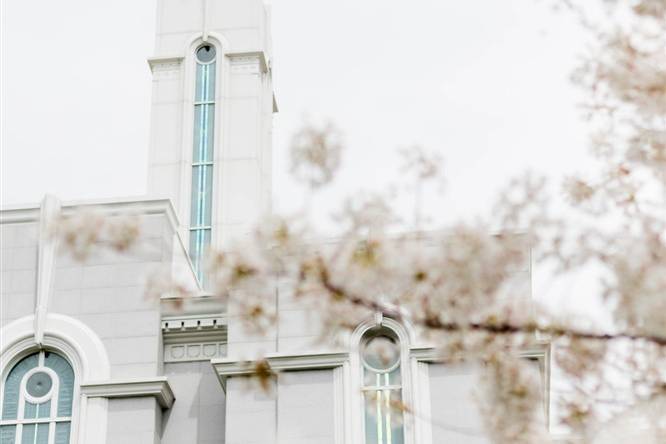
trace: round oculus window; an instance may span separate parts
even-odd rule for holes
[[[30,396],[36,398],[40,398],[46,395],[50,392],[53,383],[51,377],[47,373],[43,372],[37,372],[30,376],[26,384],[26,390]]]
[[[398,366],[400,358],[400,351],[398,345],[394,339],[388,336],[380,335],[369,338],[363,345],[361,354],[365,366],[374,371],[383,373],[392,370]]]
[[[196,52],[196,56],[197,60],[201,63],[210,63],[215,59],[216,53],[215,47],[212,45],[203,45],[198,48]]]

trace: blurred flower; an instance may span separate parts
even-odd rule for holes
[[[314,189],[318,188],[327,184],[332,180],[341,163],[342,139],[340,132],[331,124],[329,123],[321,127],[307,125],[295,134],[291,143],[291,166],[290,170],[294,177]]]

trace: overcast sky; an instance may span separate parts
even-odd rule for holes
[[[346,133],[345,172],[325,200],[333,205],[343,195],[361,188],[380,189],[397,174],[396,148],[417,143],[440,152],[446,161],[448,191],[440,212],[456,216],[484,209],[497,187],[513,174],[531,167],[555,176],[580,164],[585,155],[585,135],[576,106],[576,93],[568,78],[580,48],[580,35],[565,15],[555,13],[540,0],[397,1],[375,0],[273,0],[274,82],[281,113],[275,116],[274,196],[277,209],[293,209],[294,185],[286,174],[288,140],[305,115],[330,118]],[[149,128],[150,72],[145,60],[154,52],[155,0],[7,0],[2,2],[2,204],[35,202],[47,191],[66,199],[140,195],[145,193]]]

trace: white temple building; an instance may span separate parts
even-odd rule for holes
[[[148,62],[153,75],[148,196],[141,199],[62,203],[49,195],[39,204],[0,210],[1,261],[0,352],[1,362],[0,443],[80,444],[287,444],[434,444],[487,442],[472,393],[477,380],[473,367],[438,365],[433,348],[419,339],[411,327],[377,315],[358,326],[345,348],[314,345],[320,329],[315,319],[290,298],[288,285],[277,287],[278,325],[269,336],[249,337],[240,326],[241,320],[206,292],[201,260],[208,246],[223,248],[233,239],[249,233],[257,219],[271,211],[272,119],[278,105],[273,91],[270,15],[262,0],[158,0],[156,47]],[[140,248],[125,255],[101,248],[82,262],[74,259],[49,231],[59,216],[91,208],[110,218],[137,216],[141,223]],[[155,301],[145,297],[146,278],[157,271],[199,289],[198,295],[179,305],[170,300]],[[261,354],[278,374],[274,390],[267,393],[248,388],[246,361]],[[380,403],[365,403],[361,392],[394,393],[417,413],[398,418]],[[401,352],[393,362],[375,362],[362,351],[373,340],[388,340],[399,345]],[[515,271],[520,297],[531,298],[530,265]],[[543,345],[523,353],[541,364],[546,392],[548,349]]]

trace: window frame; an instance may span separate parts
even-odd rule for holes
[[[401,381],[401,401],[408,406],[413,406],[416,394],[413,382],[412,374],[417,371],[416,362],[411,355],[411,345],[414,341],[413,332],[410,326],[403,324],[380,313],[376,313],[373,318],[367,320],[358,326],[351,336],[350,360],[351,374],[351,402],[349,420],[352,429],[353,441],[365,444],[365,420],[364,377],[363,371],[364,367],[361,357],[362,346],[367,332],[378,327],[390,331],[394,335],[400,351],[399,364]],[[404,444],[416,444],[414,419],[411,415],[403,413],[403,424]]]
[[[189,202],[187,215],[188,219],[187,231],[187,248],[189,260],[201,287],[205,287],[205,279],[202,261],[204,253],[198,258],[193,255],[193,245],[191,241],[192,237],[195,233],[201,233],[204,239],[208,236],[208,243],[202,246],[204,250],[213,244],[213,231],[215,208],[214,191],[216,187],[216,171],[215,156],[219,138],[218,122],[221,108],[220,91],[220,82],[224,56],[221,45],[211,39],[206,40],[198,39],[190,44],[189,55],[191,75],[186,77],[188,95],[191,99],[191,112],[185,113],[190,121],[186,124],[192,129],[189,133],[189,142],[183,145],[189,152],[188,179],[187,183],[189,191],[188,195]],[[197,168],[210,169],[211,178],[210,203],[208,210],[210,214],[210,224],[201,224],[193,225],[192,212],[195,203],[193,197],[193,180],[194,172]],[[211,107],[213,114],[212,119],[210,155],[210,160],[200,159],[196,162],[194,157],[196,130],[196,118],[197,107]],[[198,83],[197,70],[199,65],[204,66],[214,65],[214,71],[212,76],[213,94],[206,100],[197,100],[197,87]],[[215,49],[215,55],[212,60],[205,62],[200,61],[197,56],[198,49],[208,44]]]
[[[400,340],[392,330],[383,326],[379,326],[372,329],[368,329],[361,338],[359,346],[360,359],[362,370],[362,382],[361,389],[364,399],[364,436],[367,441],[368,429],[368,416],[376,415],[377,438],[383,443],[384,431],[388,437],[393,431],[395,423],[391,420],[394,411],[389,402],[397,395],[397,399],[402,399],[403,390],[402,377],[402,351],[400,347]],[[366,349],[373,340],[381,337],[388,338],[395,346],[398,356],[394,363],[383,368],[372,366],[365,357]],[[404,424],[400,423],[401,443],[405,440]],[[372,385],[368,385],[368,376],[375,376],[377,383]],[[391,374],[397,370],[398,381],[391,381]],[[406,412],[395,413],[401,417],[397,420],[402,423]],[[376,395],[375,402],[366,397]]]
[[[44,321],[42,342],[38,346],[35,337],[35,315],[31,314],[12,321],[0,329],[0,359],[1,383],[16,363],[28,355],[42,349],[56,352],[66,359],[72,367],[75,377],[72,409],[73,413],[70,439],[70,444],[93,442],[101,435],[106,436],[108,401],[104,398],[92,398],[82,394],[81,384],[86,381],[108,381],[111,375],[110,361],[103,342],[91,328],[77,319],[61,314],[47,313]],[[4,384],[0,384],[0,398],[3,394]]]
[[[54,443],[56,423],[69,422],[70,427],[68,444],[73,444],[77,442],[77,434],[79,423],[79,407],[80,387],[78,363],[70,358],[68,354],[61,350],[50,347],[36,348],[32,347],[21,350],[5,362],[1,372],[0,397],[0,426],[15,425],[14,444],[19,443],[22,439],[23,425],[49,424],[48,443]],[[59,391],[60,378],[56,372],[45,364],[45,356],[46,352],[56,354],[67,362],[73,372],[73,380],[71,410],[70,416],[62,417],[57,415],[58,411]],[[2,419],[4,405],[6,381],[13,369],[24,359],[34,354],[38,354],[37,366],[30,369],[21,378],[19,389],[16,419]],[[48,373],[53,382],[50,391],[42,398],[34,398],[26,391],[27,378],[38,372]],[[51,401],[49,416],[42,418],[25,418],[25,401],[33,403],[38,400],[42,402]]]

